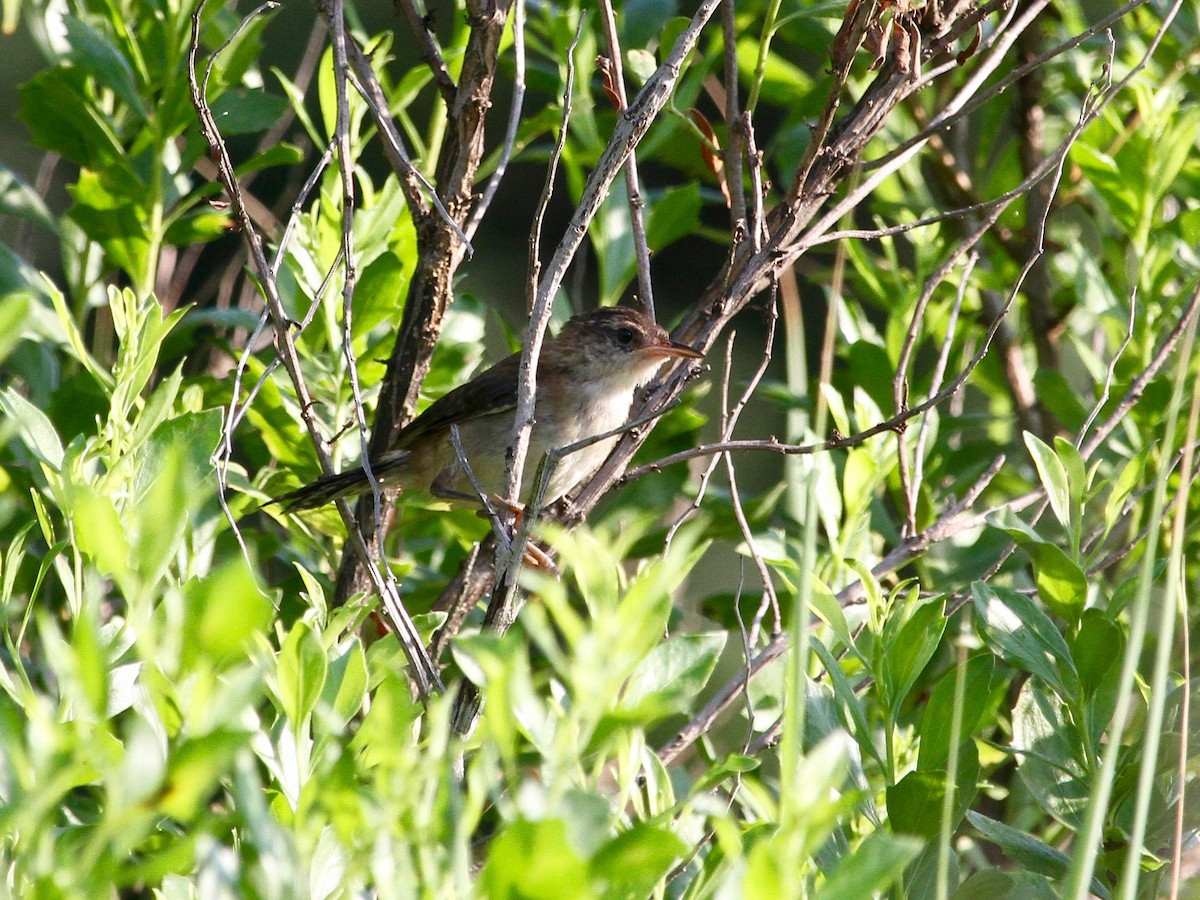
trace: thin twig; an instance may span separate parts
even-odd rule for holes
[[[1101,387],[1100,395],[1081,427],[1075,442],[1077,449],[1081,446],[1087,434],[1103,406],[1107,404],[1110,394],[1112,384],[1115,378],[1115,369],[1133,337],[1135,328],[1137,305],[1137,293],[1135,288],[1130,297],[1129,310],[1126,331],[1122,341],[1110,360]]]
[[[1080,446],[1080,452],[1085,460],[1100,447],[1111,433],[1137,403],[1148,386],[1171,355],[1191,320],[1200,308],[1200,288],[1193,291],[1191,298],[1174,325],[1145,369],[1134,379],[1129,388],[1108,419],[1099,426],[1094,434]]]
[[[767,224],[764,208],[765,193],[762,175],[762,155],[758,148],[750,113],[746,112],[741,119],[741,132],[745,140],[751,180],[752,215],[748,224],[752,251],[756,253],[760,252],[767,238]]]
[[[536,295],[533,286],[537,271],[542,221],[552,193],[558,163],[565,145],[571,112],[575,76],[574,53],[583,32],[586,17],[581,15],[572,41],[567,51],[563,109],[559,136],[552,155],[530,238],[530,261],[532,302],[529,322],[519,364],[517,398],[513,435],[509,444],[502,495],[512,510],[517,508],[535,409],[537,369],[541,348],[552,310],[553,297]],[[536,511],[527,509],[516,535],[496,542],[494,587],[485,622],[501,634],[506,630],[517,609],[517,579],[529,530]],[[477,688],[467,680],[460,684],[453,717],[453,728],[457,734],[466,735],[473,729],[480,710],[480,696]]]
[[[772,611],[774,618],[773,634],[779,632],[782,626],[782,619],[777,594],[768,568],[762,556],[744,513],[738,488],[732,454],[725,453],[724,457],[730,489],[730,500],[737,522],[763,584],[763,601],[758,608],[753,619],[749,637],[751,646],[756,645],[765,613],[768,608]],[[730,434],[742,412],[763,378],[771,360],[778,317],[778,292],[776,288],[767,309],[768,328],[760,363],[741,395],[735,408],[728,414],[723,414],[724,433]],[[723,398],[727,393],[728,370],[723,391]],[[729,348],[732,355],[732,340]]]
[[[837,436],[818,443],[801,445],[783,443],[773,439],[727,440],[705,444],[669,455],[653,462],[629,469],[620,480],[624,483],[682,461],[719,453],[744,451],[773,453],[787,455],[806,455],[856,446],[880,434],[895,431],[913,418],[936,406],[957,393],[986,354],[996,330],[1011,306],[1014,294],[1010,294],[1009,302],[993,320],[980,347],[956,377],[944,388],[931,395],[925,400],[882,422],[850,436]]]
[[[428,207],[415,172],[410,176],[396,154],[402,147],[370,63],[352,42],[347,49],[360,86],[367,88],[368,102],[408,200],[416,232],[417,260],[408,282],[396,338],[387,361],[387,371],[379,390],[371,437],[371,453],[377,456],[390,450],[401,429],[414,416],[421,385],[428,371],[452,293],[454,278],[470,249],[459,224],[469,215],[475,196],[474,185],[484,146],[484,127],[496,75],[496,61],[511,0],[466,0],[469,35],[462,55],[455,103],[448,111],[447,137],[436,162],[437,196],[431,194],[432,212]],[[354,553],[345,552],[339,565],[334,602],[341,603],[366,587],[366,575]],[[372,499],[364,495],[357,508],[363,520],[371,515]],[[396,518],[390,490],[382,517],[389,522]]]
[[[526,90],[525,7],[525,0],[515,0],[513,7],[513,40],[514,62],[513,89],[506,131],[495,168],[479,200],[472,211],[464,230],[468,239],[473,238],[497,192],[513,153],[520,124]]]
[[[861,202],[875,185],[859,184],[850,204],[835,204],[832,220],[822,217],[819,227],[808,224],[824,207],[824,198],[832,193],[847,169],[883,125],[886,113],[898,102],[911,78],[885,63],[884,70],[832,132],[815,159],[803,190],[794,193],[795,199],[774,209],[768,218],[769,237],[759,253],[736,254],[729,268],[698,300],[676,337],[704,350],[712,346],[716,336],[739,310],[778,273],[787,267],[850,208]],[[592,507],[623,471],[641,441],[627,438],[619,443],[604,465],[576,495],[571,521],[576,521]],[[1003,5],[1002,0],[972,9],[926,46],[932,55],[943,52],[992,10]],[[660,381],[651,386],[644,402],[647,408],[678,395],[688,378],[684,371],[668,370]]]
[[[537,294],[539,302],[557,293],[572,259],[582,243],[592,221],[599,210],[618,171],[649,129],[666,104],[681,74],[684,60],[695,46],[703,29],[722,0],[701,0],[699,7],[666,59],[650,77],[622,116],[618,117],[614,130],[586,183],[574,215],[538,286]]]
[[[907,158],[910,150],[924,142],[933,133],[944,130],[969,115],[990,100],[1006,91],[1010,86],[1030,72],[1110,28],[1134,10],[1146,4],[1149,0],[1133,0],[1098,21],[1088,28],[1011,70],[1003,78],[964,102],[947,105],[925,128],[887,153],[864,164],[864,172],[889,164],[899,157]],[[1011,39],[999,49],[1005,52],[1018,36],[1048,4],[1042,3],[1021,9],[1024,25],[1016,29],[1015,33],[1009,32]],[[1148,53],[1143,60],[1150,58]]]
[[[474,254],[473,248],[465,233],[445,206],[436,188],[412,161],[393,118],[389,112],[386,97],[367,57],[352,39],[346,41],[347,58],[354,76],[356,88],[368,106],[381,138],[385,154],[397,175],[413,216],[427,215],[430,204],[446,226],[461,241],[467,258]]]
[[[731,232],[736,243],[739,232],[747,227],[747,205],[743,180],[742,139],[741,130],[744,124],[740,108],[737,53],[736,2],[729,0],[722,7],[722,26],[723,84],[725,95],[724,115],[727,128],[726,146],[723,154],[730,204]],[[746,114],[745,122],[750,122],[750,113]]]
[[[450,74],[439,46],[426,19],[418,13],[413,0],[396,0],[396,4],[405,18],[423,59],[428,66],[443,100],[448,106],[454,103],[458,89]]]
[[[944,378],[957,329],[957,322],[974,267],[978,260],[978,255],[973,252],[968,255],[946,326],[946,332],[930,384],[930,391],[938,391]],[[916,523],[917,500],[924,473],[925,449],[929,431],[930,417],[921,417],[916,444],[913,451],[913,484],[915,488],[905,494],[908,526],[907,534],[915,534],[917,530]]]
[[[648,317],[655,320],[655,310],[652,283],[650,272],[650,252],[646,235],[645,204],[640,190],[635,151],[631,151],[625,161],[624,172],[632,235],[634,245],[641,306]],[[628,106],[616,19],[611,0],[600,0],[599,5],[608,47],[607,66],[609,81],[615,94],[618,113],[623,114]]]
[[[487,493],[478,479],[471,466],[461,442],[460,429],[457,423],[452,423],[449,430],[451,444],[458,464],[467,478],[475,494],[475,498],[491,525],[494,537],[497,542],[504,543],[512,539],[495,509]]]
[[[756,676],[768,665],[783,655],[788,645],[788,635],[784,633],[777,636],[755,656],[753,660],[720,688],[706,704],[674,737],[657,752],[664,766],[671,765],[683,751],[708,730],[725,709],[738,697],[747,681]],[[1001,456],[979,480],[968,494],[931,527],[905,543],[914,546],[921,545],[922,552],[930,545],[958,533],[954,524],[964,510],[972,505],[989,482],[998,472],[1003,461]],[[871,571],[874,577],[878,578],[888,574],[909,561],[909,557],[894,553],[874,566]],[[856,582],[837,594],[837,601],[843,605],[853,601],[856,589],[861,589],[861,583]]]
[[[207,100],[208,85],[215,59],[210,57],[202,78],[197,76],[201,21],[205,0],[200,1],[191,15],[191,41],[188,54],[188,76],[193,106],[197,110],[202,134],[217,165],[221,181],[230,198],[232,213],[241,226],[251,259],[269,309],[280,358],[291,379],[300,401],[300,414],[313,441],[323,471],[327,474],[333,473],[332,462],[314,415],[312,401],[302,374],[276,281],[267,260],[262,238],[250,219],[230,157]],[[337,505],[352,536],[358,538],[354,545],[392,620],[407,658],[418,695],[424,700],[441,689],[440,679],[420,642],[419,634],[401,603],[393,583],[385,581],[362,539],[352,513],[343,500]]]
[[[336,149],[339,179],[342,188],[341,229],[342,301],[342,328],[341,345],[352,395],[352,408],[359,435],[361,464],[374,502],[375,548],[382,548],[385,536],[381,511],[383,504],[382,489],[374,474],[369,452],[369,433],[359,380],[357,360],[353,348],[353,296],[357,275],[353,227],[356,208],[354,186],[354,162],[351,149],[347,46],[348,40],[345,28],[343,0],[332,0],[332,14],[331,29],[336,111],[333,145]],[[391,582],[390,568],[385,577]]]

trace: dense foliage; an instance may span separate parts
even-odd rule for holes
[[[708,3],[397,3],[394,10],[137,0],[36,0],[4,9],[45,63],[18,91],[24,139],[47,154],[37,174],[0,169],[0,603],[0,850],[6,894],[29,896],[1053,897],[1186,895],[1196,829],[1189,600],[1200,587],[1196,488],[1200,81],[1196,4],[881,0]],[[647,394],[647,408],[681,402],[638,428],[573,503],[547,510],[535,530],[562,572],[522,569],[515,595],[487,521],[416,495],[360,505],[292,515],[264,502],[387,441],[388,430],[522,340],[529,313],[646,300],[653,285],[659,319],[709,355],[702,378],[673,375]],[[483,698],[478,722],[463,716],[469,683]],[[365,542],[342,546],[353,513],[363,520]]]

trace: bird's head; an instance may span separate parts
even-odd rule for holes
[[[607,385],[609,389],[633,389],[648,382],[666,360],[679,358],[698,359],[704,356],[699,351],[671,340],[665,329],[639,311],[625,307],[604,307],[571,318],[546,350],[563,369],[581,373],[581,379],[600,388]]]

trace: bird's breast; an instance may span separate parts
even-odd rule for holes
[[[626,422],[632,402],[632,390],[607,391],[606,390],[562,390],[540,399],[536,406],[534,431],[538,434],[536,440],[546,447],[559,447],[618,428]]]

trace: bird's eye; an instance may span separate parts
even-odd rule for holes
[[[622,327],[616,331],[616,337],[619,344],[626,345],[630,344],[634,338],[634,334],[633,330],[627,327]]]

